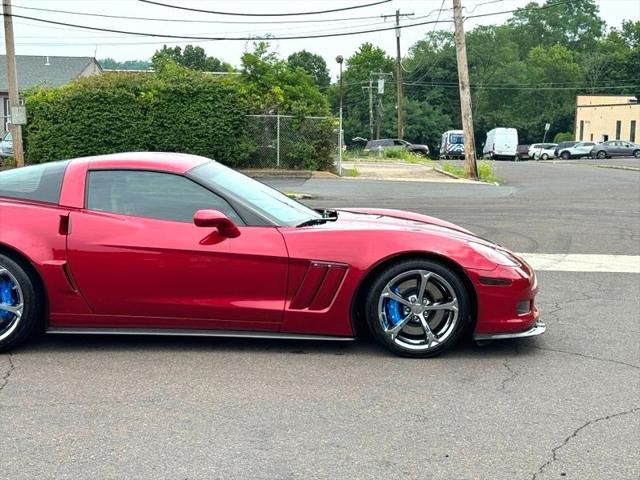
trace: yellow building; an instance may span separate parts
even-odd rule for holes
[[[575,138],[580,141],[593,141],[598,142],[610,140],[618,140],[629,141],[633,143],[640,142],[640,105],[635,97],[627,95],[578,95],[576,101]]]

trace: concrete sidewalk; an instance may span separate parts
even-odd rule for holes
[[[441,173],[434,169],[434,164],[424,163],[414,163],[383,161],[351,161],[342,163],[343,169],[348,170],[356,169],[357,175],[349,178],[355,179],[378,180],[409,181],[435,182],[452,183],[483,183],[470,180],[453,178]]]

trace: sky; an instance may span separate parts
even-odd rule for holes
[[[451,0],[393,0],[379,5],[333,13],[279,17],[230,16],[179,10],[132,0],[12,0],[14,15],[37,17],[53,21],[111,29],[170,35],[255,37],[270,33],[274,36],[292,36],[298,34],[316,34],[386,28],[393,26],[394,18],[383,19],[380,15],[394,15],[397,9],[412,16],[402,16],[401,24],[451,19]],[[120,61],[134,59],[148,59],[161,45],[200,45],[209,54],[237,66],[248,41],[205,41],[147,37],[85,30],[73,27],[49,24],[14,17],[14,31],[17,55],[49,55],[110,57]],[[187,7],[238,13],[266,14],[319,11],[368,4],[375,0],[158,0],[160,2]],[[334,60],[337,55],[350,56],[367,40],[395,57],[395,35],[393,30],[365,34],[315,39],[271,41],[272,45],[284,59],[292,52],[304,49],[323,55],[335,79],[338,68]],[[619,27],[625,19],[640,20],[640,0],[597,0],[601,16],[609,27]],[[461,0],[467,15],[482,14],[515,9],[527,4],[529,0]],[[433,24],[401,29],[401,49],[404,56],[413,43],[428,36],[435,29]],[[30,7],[107,15],[191,20],[189,23],[160,21],[128,20],[46,12],[19,7]],[[510,13],[466,20],[464,28],[468,30],[477,25],[502,24],[509,18]],[[451,22],[434,25],[439,31],[453,28]],[[4,53],[4,36],[2,31],[2,53]],[[276,23],[285,20],[300,23]]]

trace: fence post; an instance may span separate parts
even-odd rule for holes
[[[276,134],[277,136],[276,143],[277,163],[277,167],[280,167],[280,115],[278,111],[277,116],[277,130]]]

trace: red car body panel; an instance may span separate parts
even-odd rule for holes
[[[384,262],[403,256],[428,255],[446,260],[466,277],[477,301],[476,333],[518,332],[530,328],[538,318],[534,302],[537,287],[534,273],[523,261],[521,268],[500,266],[471,249],[469,241],[492,245],[460,227],[426,215],[383,209],[340,209],[337,221],[302,228],[239,226],[240,235],[232,239],[192,224],[84,210],[87,171],[91,169],[143,169],[182,174],[208,159],[180,154],[125,154],[74,160],[67,164],[58,205],[0,198],[0,246],[11,249],[28,259],[40,275],[47,295],[50,327],[100,327],[226,329],[345,336],[354,335],[351,318],[354,295],[368,274]],[[530,309],[523,315],[516,314],[519,303],[530,302]]]

